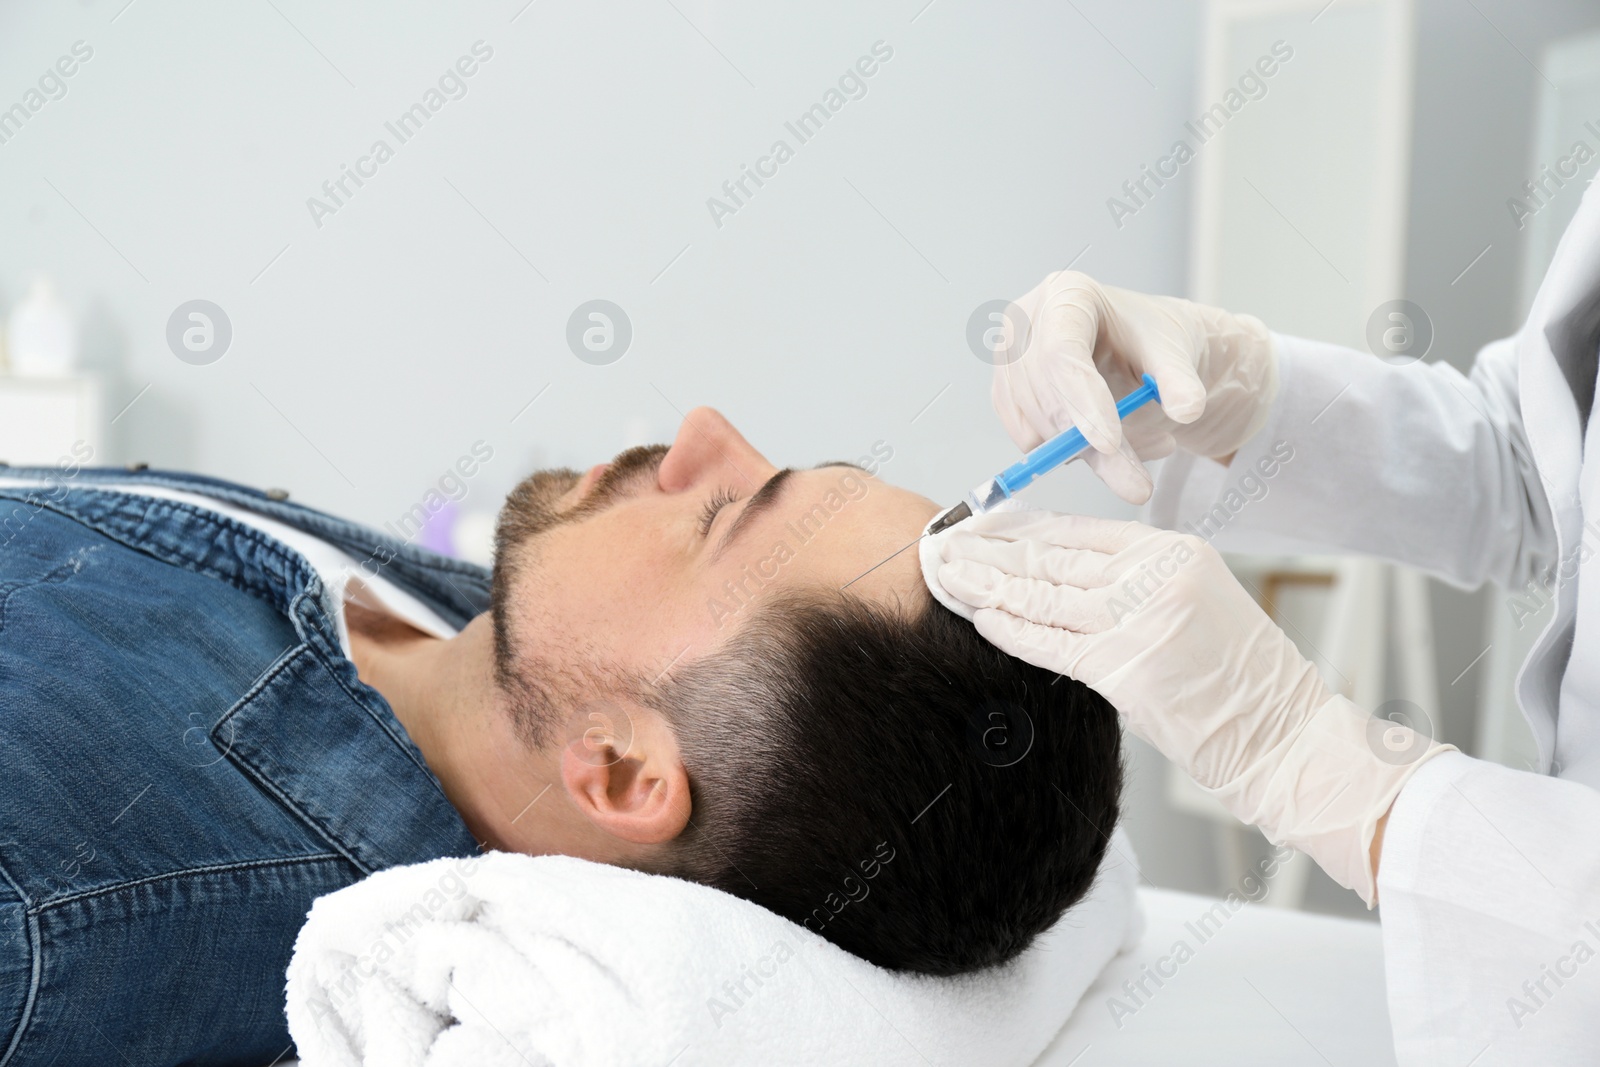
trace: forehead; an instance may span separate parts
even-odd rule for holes
[[[853,594],[871,599],[888,598],[903,600],[922,586],[916,553],[909,548],[938,507],[916,493],[888,484],[853,466],[829,465],[792,474],[772,509],[752,524],[725,556],[757,556],[763,574],[772,572],[772,562],[780,558],[794,579],[824,589],[848,586]]]
[[[902,612],[918,612],[928,600],[914,543],[938,507],[931,501],[845,465],[793,471],[771,506],[749,522],[714,560],[712,547],[733,515],[720,520],[708,541],[700,535],[700,512],[712,492],[709,484],[676,494],[649,490],[623,497],[600,512],[547,530],[521,583],[525,609],[546,622],[545,640],[559,643],[583,640],[608,659],[659,666],[689,647],[704,654],[740,630],[776,592],[803,591],[826,595],[849,585],[848,594]],[[728,507],[730,513],[743,508],[759,485],[738,486],[739,502]]]

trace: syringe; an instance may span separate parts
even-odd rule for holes
[[[976,487],[958,504],[947,511],[927,529],[926,535],[936,534],[974,515],[985,514],[1045,473],[1077,456],[1090,446],[1077,426],[1072,427],[1036,447],[1021,460]],[[1116,404],[1119,421],[1149,401],[1160,401],[1156,383],[1150,374],[1142,376],[1143,384]]]

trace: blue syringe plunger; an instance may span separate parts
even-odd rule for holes
[[[1045,473],[1074,458],[1090,447],[1078,427],[1071,427],[1028,452],[1021,460],[974,488],[961,503],[948,511],[928,530],[929,534],[937,533],[975,514],[985,514]],[[1121,399],[1116,405],[1119,420],[1127,418],[1133,411],[1153,400],[1159,402],[1159,395],[1154,378],[1146,373],[1142,378],[1142,385]]]

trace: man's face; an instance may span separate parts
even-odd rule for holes
[[[916,550],[907,550],[867,575],[862,574],[914,540],[938,508],[933,502],[846,465],[779,471],[715,410],[700,407],[687,415],[672,445],[630,450],[582,475],[570,470],[542,471],[530,477],[508,499],[500,530],[516,530],[523,555],[506,599],[516,653],[550,664],[584,664],[651,680],[674,663],[692,661],[715,650],[779,590],[836,591],[850,582],[850,594],[916,612],[927,602]]]

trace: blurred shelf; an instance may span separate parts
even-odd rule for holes
[[[80,465],[90,462],[103,462],[108,428],[104,418],[103,386],[99,378],[88,374],[56,378],[40,378],[0,375],[0,459],[13,466],[57,466],[65,458]]]

